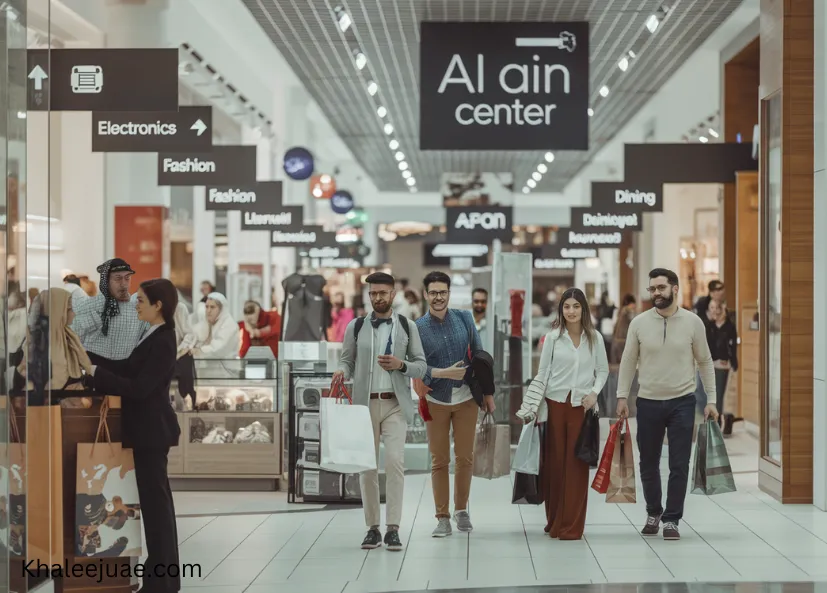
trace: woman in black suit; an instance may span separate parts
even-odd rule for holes
[[[178,445],[180,429],[170,402],[170,385],[175,369],[177,348],[173,317],[178,303],[178,295],[174,286],[168,279],[154,279],[141,283],[136,306],[139,319],[151,325],[128,360],[122,375],[100,367],[92,367],[94,388],[97,393],[122,397],[122,446],[133,450],[135,469],[148,556],[145,563],[143,584],[138,593],[175,593],[181,588],[176,521],[173,499],[167,472],[167,458],[170,447]]]

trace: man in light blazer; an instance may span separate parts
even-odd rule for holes
[[[378,271],[366,277],[373,314],[355,319],[346,328],[339,368],[335,373],[353,381],[353,404],[369,406],[373,427],[378,466],[380,436],[385,444],[385,470],[387,478],[386,499],[386,531],[384,543],[388,550],[399,551],[403,546],[399,535],[404,489],[404,452],[408,423],[414,420],[415,408],[410,385],[411,379],[422,379],[427,367],[421,340],[415,324],[404,317],[393,312],[392,306],[396,294],[394,277]],[[380,501],[378,469],[360,474],[361,493],[368,532],[362,543],[362,549],[374,549],[382,546],[383,538],[380,529]]]

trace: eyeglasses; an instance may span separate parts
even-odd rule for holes
[[[375,292],[369,292],[368,295],[371,300],[378,299],[376,298],[381,298],[385,299],[389,297],[391,292],[387,291],[377,291]]]
[[[649,294],[653,294],[657,292],[662,293],[669,291],[670,287],[669,285],[659,285],[655,287],[648,287],[647,290]]]
[[[487,300],[483,299],[481,300],[473,300],[472,303],[475,304],[487,304]]]
[[[434,298],[445,298],[449,296],[450,291],[446,290],[447,291],[430,291],[427,293],[429,297]]]

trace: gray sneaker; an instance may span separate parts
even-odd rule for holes
[[[452,529],[450,519],[442,517],[444,518],[440,518],[437,526],[433,532],[431,537],[438,538],[443,538],[452,535]]]
[[[455,512],[454,519],[457,524],[457,529],[461,532],[473,532],[473,526],[471,522],[469,513],[463,510]]]

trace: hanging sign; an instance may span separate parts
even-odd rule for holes
[[[513,237],[513,207],[454,207],[445,209],[446,215],[446,242],[460,244],[482,244],[487,245],[496,239],[510,243]]]
[[[330,200],[336,191],[336,183],[334,178],[328,174],[319,174],[311,177],[310,182],[310,187],[311,195],[316,199]]]
[[[272,231],[276,230],[288,232],[293,232],[301,230],[304,226],[303,215],[303,207],[299,206],[282,206],[260,209],[250,209],[242,212],[241,230],[261,230]]]
[[[362,260],[357,254],[351,253],[347,246],[338,245],[334,246],[327,246],[313,247],[308,250],[308,255],[311,260],[311,267],[317,268],[356,269],[362,266]]]
[[[606,210],[617,213],[641,212],[663,212],[663,185],[658,183],[650,184],[636,184],[621,182],[591,182],[591,206],[593,210]]]
[[[212,151],[205,153],[194,153],[186,152],[166,153],[158,153],[158,186],[224,186],[255,183],[257,171],[256,166],[256,146],[235,146],[221,145],[212,147]]]
[[[177,48],[162,49],[79,49],[27,50],[27,109],[34,111],[171,111],[178,110],[178,75],[179,53]]]
[[[286,174],[290,179],[299,181],[309,179],[314,170],[314,157],[310,151],[301,147],[292,147],[285,153],[283,167]]]
[[[533,258],[533,265],[535,270],[566,270],[570,271],[575,269],[575,259],[553,259],[538,257]]]
[[[205,203],[206,210],[219,211],[267,211],[280,208],[282,204],[282,195],[283,187],[281,181],[271,181],[267,182],[258,182],[242,185],[220,186],[206,186]]]
[[[176,111],[154,112],[92,112],[92,152],[99,152],[207,152],[212,149],[212,107],[181,107]]]
[[[354,206],[354,200],[352,195],[347,190],[337,190],[330,199],[331,207],[332,211],[337,214],[345,214],[352,210]]]
[[[420,50],[420,149],[428,150],[587,150],[589,146],[589,23],[583,22],[421,22]]]
[[[624,144],[624,181],[631,184],[644,183],[651,185],[670,183],[735,183],[737,172],[758,170],[758,163],[753,157],[750,144],[732,143],[675,143],[663,144],[643,143],[643,144]]]
[[[564,228],[557,231],[559,245],[576,248],[583,247],[615,248],[620,246],[625,233],[620,231],[585,230],[579,229]]]
[[[575,260],[579,259],[598,258],[598,249],[589,247],[571,247],[559,244],[553,245],[545,245],[540,250],[539,257],[542,259],[571,259]]]
[[[572,207],[570,211],[571,220],[570,225],[571,229],[590,231],[595,230],[610,231],[617,230],[621,231],[628,230],[633,230],[638,231],[642,230],[642,213],[635,212],[623,213],[617,213],[589,208]]]
[[[296,230],[273,230],[271,234],[271,246],[276,247],[286,247],[309,246],[320,244],[324,244],[335,242],[335,233],[324,231],[323,227],[318,225],[305,225],[304,227]]]

